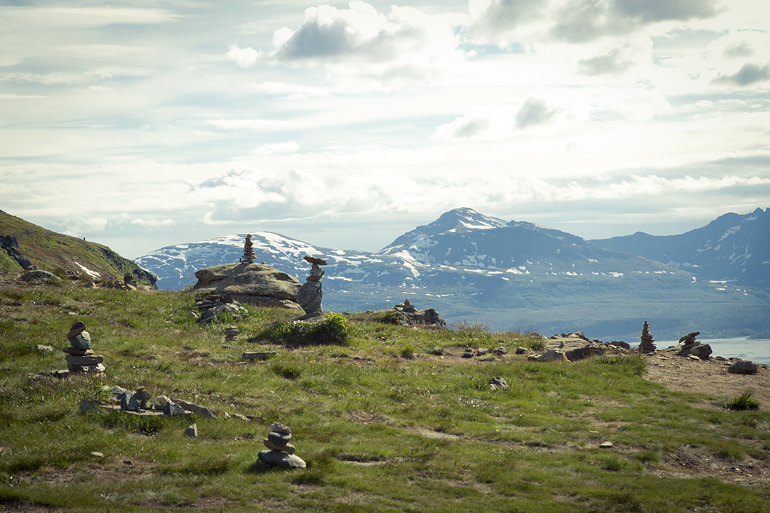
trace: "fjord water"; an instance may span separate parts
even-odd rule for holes
[[[709,344],[712,349],[712,357],[717,356],[721,356],[727,358],[737,357],[757,363],[770,364],[770,339],[753,339],[746,337],[733,338],[699,339],[703,344]],[[655,344],[660,349],[677,345],[679,341],[656,341]]]

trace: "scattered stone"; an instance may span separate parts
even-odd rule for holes
[[[461,356],[463,357],[461,358],[473,358],[475,355],[476,357],[476,353],[473,349],[469,348],[466,348]]]
[[[615,445],[611,442],[607,441],[602,443],[599,445],[599,448],[611,448]]]
[[[702,360],[709,360],[711,353],[712,355],[712,350],[709,344],[699,344],[698,344],[690,350],[690,355],[695,356]]]
[[[528,353],[528,349],[523,347],[517,347],[515,354],[519,355],[526,354]]]
[[[530,354],[527,356],[527,360],[530,361],[541,361],[542,356],[540,355],[534,354]]]
[[[209,418],[216,420],[217,418],[215,411],[207,407],[200,406],[180,400],[176,399],[171,400],[176,403],[182,407],[186,410],[203,416]]]
[[[508,352],[506,348],[501,346],[493,350],[494,354],[495,354],[499,356],[509,353]]]
[[[484,348],[478,348],[476,351],[477,356],[483,356],[487,354],[489,352],[488,349]]]
[[[104,454],[100,452],[96,451],[92,451],[90,454],[95,457],[98,458],[103,458],[104,456]]]
[[[123,395],[120,402],[121,409],[127,411],[140,412],[141,409],[139,401],[135,397],[135,392],[133,391],[127,390]]]
[[[193,438],[197,438],[198,434],[198,432],[197,423],[194,423],[186,428],[184,434],[189,437]]]
[[[490,380],[489,387],[491,390],[495,390],[500,389],[505,390],[509,389],[509,386],[503,377],[495,377]]]
[[[127,465],[133,465],[133,461],[131,460],[123,460],[123,463]]]
[[[654,340],[649,330],[648,321],[644,321],[643,329],[641,337],[641,341],[639,347],[639,351],[644,354],[651,354],[656,352],[656,347],[654,344]]]
[[[210,294],[196,301],[195,305],[196,309],[192,313],[194,317],[199,318],[199,325],[205,325],[216,321],[218,315],[225,313],[229,313],[231,319],[239,319],[248,317],[248,311],[244,308],[242,304],[234,300],[231,294],[218,295],[214,294]],[[239,335],[237,327],[230,326],[225,331],[226,337],[230,336],[234,337],[226,340],[234,340]]]
[[[241,355],[243,360],[265,360],[274,356],[277,355],[277,352],[268,351],[270,352],[245,352]]]
[[[45,354],[54,352],[54,347],[47,345],[43,345],[37,344],[36,349],[37,351]]]
[[[168,400],[163,406],[163,411],[164,415],[171,416],[185,415],[186,411],[183,407],[172,401]]]
[[[750,361],[737,361],[728,368],[728,372],[736,374],[756,374],[758,371],[757,365]]]
[[[582,332],[575,332],[573,333],[549,336],[545,341],[546,354],[550,351],[554,351],[563,353],[565,358],[570,361],[577,361],[592,356],[605,354],[607,349],[605,345],[601,342],[588,340]],[[549,361],[548,359],[542,360],[540,361]]]
[[[631,345],[623,341],[613,341],[609,343],[611,344],[609,345],[627,350],[631,350]]]
[[[280,423],[273,423],[269,428],[270,431],[267,438],[263,440],[263,444],[270,450],[263,450],[258,453],[259,460],[270,467],[295,468],[306,468],[306,462],[294,454],[296,449],[289,441],[292,437],[290,428],[284,424]]]

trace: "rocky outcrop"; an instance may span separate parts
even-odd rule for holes
[[[404,303],[396,305],[394,309],[399,315],[399,324],[404,326],[417,327],[440,328],[446,328],[446,322],[438,313],[435,309],[431,308],[420,310],[416,309],[411,303],[409,299],[405,299]]]
[[[252,263],[234,263],[202,269],[194,273],[198,280],[192,290],[203,293],[230,294],[234,300],[260,306],[274,306],[297,309],[301,308],[297,302],[297,295],[301,285],[297,279],[268,265]]]
[[[25,257],[24,257],[20,251],[20,247],[16,238],[10,235],[0,235],[0,248],[5,251],[8,255],[16,261],[22,269],[26,269],[32,265],[30,261]]]
[[[568,334],[554,335],[546,340],[546,353],[541,357],[541,361],[556,361],[562,359],[573,361],[581,360],[590,356],[598,355],[602,355],[606,353],[606,347],[601,341],[591,341],[580,332],[576,332]],[[559,354],[563,354],[563,359]]]

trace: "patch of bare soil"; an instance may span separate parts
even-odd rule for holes
[[[647,370],[644,376],[647,380],[661,384],[675,391],[707,394],[722,402],[737,397],[749,388],[753,389],[752,397],[759,402],[761,411],[770,411],[770,369],[765,365],[758,365],[759,373],[752,375],[733,374],[726,371],[733,362],[711,359],[707,361],[675,356],[675,351],[663,351],[647,356]]]
[[[721,481],[744,485],[764,485],[770,483],[770,466],[767,462],[750,457],[739,460],[715,457],[712,453],[705,449],[697,447],[687,447],[669,453],[663,458],[666,468],[652,470],[651,474],[669,478],[696,477],[705,477],[717,479]]]

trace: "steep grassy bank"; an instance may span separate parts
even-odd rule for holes
[[[290,349],[276,341],[275,324],[294,315],[284,310],[250,309],[250,318],[233,322],[242,331],[238,342],[224,342],[223,324],[200,328],[191,317],[194,295],[183,292],[134,292],[41,285],[20,286],[9,275],[0,291],[0,504],[10,509],[81,511],[166,511],[182,507],[205,511],[474,511],[766,511],[769,498],[770,414],[756,411],[736,412],[713,407],[717,397],[673,392],[640,378],[646,361],[638,356],[595,358],[577,364],[532,362],[512,354],[516,348],[538,346],[542,340],[535,334],[485,331],[482,326],[466,325],[444,331],[407,329],[390,323],[393,317],[384,312],[345,314],[350,338],[347,345],[301,346]],[[196,418],[200,437],[191,440],[181,433],[192,420],[138,417],[106,412],[78,414],[79,400],[103,397],[104,384],[168,395],[216,409],[219,419]],[[62,381],[36,374],[66,367],[60,348],[68,344],[65,336],[74,319],[85,320],[97,354],[104,354],[107,377],[102,381],[76,377]],[[259,472],[255,464],[269,423],[281,420],[292,428],[297,454],[309,463],[306,470]],[[507,348],[508,355],[466,359],[459,357],[464,347]],[[708,474],[712,464],[754,475],[740,484]],[[271,360],[243,363],[242,351],[276,350]],[[509,390],[489,390],[489,379],[499,376],[508,381]],[[265,421],[243,421],[224,412],[258,416]],[[53,354],[35,350],[38,343],[55,346]],[[612,448],[600,449],[601,442],[612,442]]]

